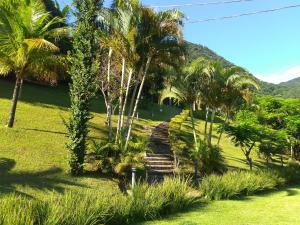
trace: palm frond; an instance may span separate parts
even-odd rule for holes
[[[28,38],[30,39],[25,39],[24,42],[25,43],[28,45],[28,49],[29,51],[43,49],[48,50],[54,52],[58,52],[59,50],[59,48],[54,44],[50,42],[45,39],[39,38]]]

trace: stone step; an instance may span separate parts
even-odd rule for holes
[[[146,165],[147,168],[151,170],[169,170],[173,171],[174,167],[174,165]]]
[[[150,175],[154,174],[161,175],[161,176],[173,174],[174,172],[175,171],[168,169],[170,170],[166,169],[152,169],[148,171],[148,174],[152,174]]]
[[[146,165],[174,165],[174,162],[170,160],[149,160],[145,161]]]
[[[164,154],[150,153],[146,153],[146,157],[161,157],[173,159],[173,156],[170,154]]]

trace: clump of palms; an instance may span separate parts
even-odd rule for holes
[[[241,68],[235,66],[226,68],[222,65],[220,61],[208,61],[202,58],[198,58],[185,68],[183,73],[163,90],[161,94],[161,104],[165,98],[171,98],[189,107],[192,124],[193,137],[194,141],[194,148],[196,153],[200,143],[205,143],[208,148],[215,148],[212,145],[212,132],[216,113],[220,112],[225,114],[224,123],[227,123],[231,113],[246,102],[250,101],[253,91],[259,87],[254,77],[250,76],[246,71]],[[196,129],[195,121],[193,111],[197,108],[204,108],[206,111],[206,115],[204,131],[204,138],[202,141],[200,134]],[[195,154],[191,154],[196,168],[198,163],[197,157],[195,157]],[[218,143],[219,145],[223,130],[221,128]],[[208,128],[209,118],[210,114],[210,125]],[[196,169],[194,173],[197,174]]]
[[[7,125],[9,127],[13,127],[17,105],[23,80],[29,77],[34,77],[37,79],[50,81],[56,78],[60,69],[64,67],[64,61],[59,54],[59,48],[51,40],[56,40],[60,37],[64,36],[69,30],[60,25],[64,23],[65,18],[53,17],[47,12],[43,3],[41,0],[22,0],[18,1],[8,0],[3,0],[0,4],[0,75],[15,74],[16,80],[14,91],[12,99],[12,104]],[[61,26],[54,26],[58,24]]]
[[[175,58],[180,52],[180,45],[182,36],[181,27],[181,22],[183,15],[176,10],[161,12],[157,13],[152,9],[140,5],[139,1],[133,0],[131,1],[114,1],[111,9],[106,9],[99,13],[99,17],[103,24],[100,41],[104,48],[102,60],[104,64],[100,78],[100,84],[102,93],[105,99],[107,111],[107,122],[109,130],[109,138],[112,139],[112,119],[113,109],[118,107],[118,118],[115,142],[122,144],[126,152],[131,135],[132,128],[142,93],[150,73],[153,64],[163,64],[176,59]],[[126,109],[128,109],[126,124],[124,121]],[[124,136],[125,140],[123,144],[120,136]],[[131,101],[128,100],[131,95]]]

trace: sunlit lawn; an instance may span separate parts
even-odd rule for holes
[[[68,154],[65,146],[66,140],[66,130],[63,120],[68,118],[69,114],[67,108],[69,104],[67,87],[54,88],[25,84],[22,90],[21,100],[18,105],[14,129],[9,129],[5,127],[10,105],[10,99],[13,89],[13,84],[0,80],[0,193],[10,193],[15,191],[32,196],[46,196],[49,191],[56,191],[60,193],[70,189],[91,188],[108,191],[118,191],[117,181],[115,179],[99,177],[99,174],[88,174],[84,177],[76,178],[70,177],[67,172],[68,168]],[[169,107],[162,107],[163,111],[160,111],[160,106],[156,105],[150,106],[151,110],[140,110],[140,117],[148,119],[140,119],[134,131],[137,134],[145,136],[149,135],[150,128],[160,123],[160,120],[165,120],[170,114],[174,113],[174,109]],[[102,99],[97,99],[93,105],[93,118],[89,124],[91,131],[88,138],[95,141],[106,138],[105,117],[104,105]]]
[[[249,197],[239,200],[216,201],[205,204],[188,212],[175,215],[163,220],[144,223],[140,225],[295,225],[300,224],[300,219],[299,215],[300,207],[300,186],[296,186],[281,191],[260,195],[253,197]]]

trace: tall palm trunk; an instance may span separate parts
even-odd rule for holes
[[[215,111],[213,108],[212,112],[211,117],[210,127],[208,137],[208,145],[211,146],[212,140],[212,136],[213,126],[215,115]]]
[[[127,115],[126,127],[130,126],[129,125],[131,115],[133,110],[134,104],[135,101],[133,101],[137,98],[135,98],[138,90],[139,84],[138,86],[138,82],[137,82],[134,87],[134,88],[131,98],[129,109]]]
[[[128,96],[130,87],[131,80],[133,71],[134,70],[130,69],[128,77],[128,80],[126,90],[124,102],[122,110],[121,119],[121,127],[123,127],[124,123],[124,116],[126,108]]]
[[[195,124],[193,112],[193,105],[191,105],[190,108],[190,112],[192,124],[193,133],[194,139],[195,147],[197,147],[197,138]]]
[[[135,104],[132,115],[131,116],[129,123],[127,135],[124,150],[126,151],[127,149],[129,140],[131,136],[131,132],[134,119],[137,109],[141,95],[143,88],[145,80],[150,64],[152,58],[153,57],[149,56],[146,63],[145,70],[143,76],[138,93],[136,99]]]
[[[208,123],[209,109],[210,108],[206,107],[206,111],[205,122],[204,133],[206,140],[207,138],[207,127]]]
[[[134,104],[136,97],[138,89],[138,81],[135,85],[131,98],[131,100],[128,112],[127,117],[126,127],[129,127],[130,117],[131,117],[134,106]],[[143,71],[143,66],[141,66],[138,74],[137,77],[140,77]]]
[[[20,92],[22,85],[23,82],[20,75],[17,75],[12,99],[11,108],[7,125],[7,127],[12,128],[14,124],[15,116],[16,112],[17,104],[19,98]]]
[[[110,74],[111,60],[112,52],[113,52],[112,48],[109,48],[108,59],[107,77],[107,111],[109,135],[109,139],[113,138],[112,137],[112,108],[110,92]]]
[[[229,113],[227,111],[226,116],[226,117],[223,123],[223,126],[220,132],[218,139],[217,145],[219,146],[220,144],[221,139],[224,132],[224,127],[228,122],[229,117]]]
[[[118,141],[122,127],[121,126],[121,121],[123,105],[123,91],[124,85],[125,69],[125,62],[126,64],[125,58],[122,58],[122,66],[121,81],[119,97],[119,109],[118,120],[117,129],[116,138],[116,142],[118,142]]]

